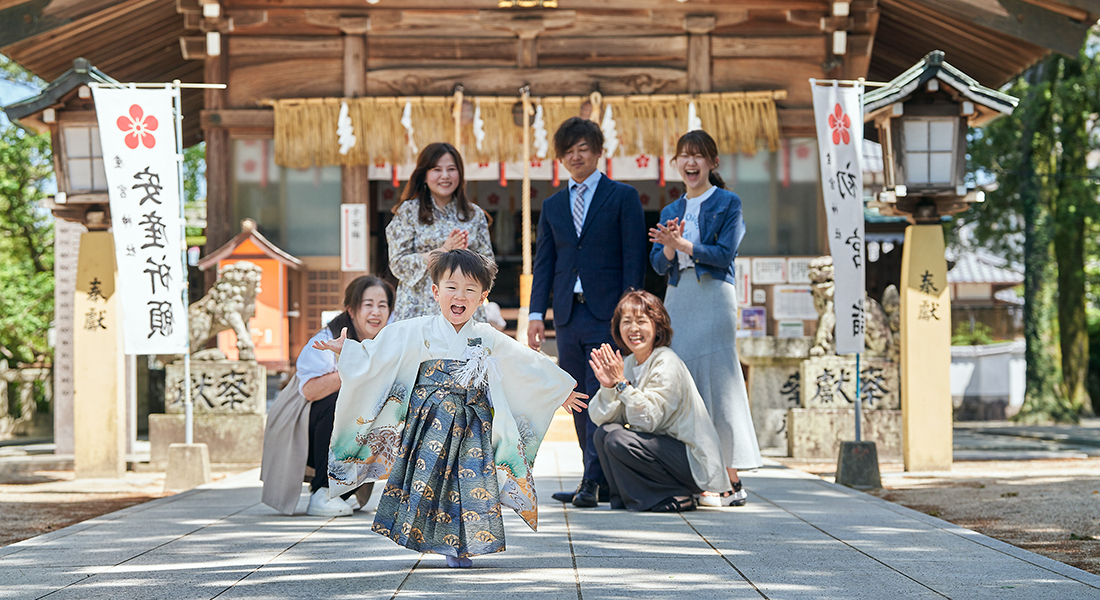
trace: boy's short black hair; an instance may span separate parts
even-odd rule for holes
[[[428,268],[430,276],[434,284],[439,285],[440,281],[449,273],[459,271],[468,277],[476,280],[481,284],[484,291],[491,291],[497,274],[498,268],[494,261],[477,252],[467,249],[457,249],[445,252],[437,251],[432,252],[429,258]]]
[[[553,138],[555,151],[558,158],[562,158],[571,147],[581,141],[586,141],[593,151],[599,153],[603,151],[605,138],[598,124],[590,120],[576,116],[568,119],[559,127]]]

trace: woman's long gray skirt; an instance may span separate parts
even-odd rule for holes
[[[697,280],[694,268],[682,270],[677,286],[668,286],[665,302],[674,332],[671,347],[688,367],[717,431],[726,468],[740,469],[758,469],[763,464],[751,416],[745,380],[736,352],[737,306],[735,289],[733,285],[704,274]]]

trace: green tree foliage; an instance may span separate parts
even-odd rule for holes
[[[53,228],[49,212],[40,208],[40,202],[46,195],[44,188],[53,177],[49,136],[32,135],[7,123],[0,131],[0,351],[9,361],[27,363],[47,359],[51,353],[46,336],[53,316]]]
[[[994,344],[996,341],[993,336],[993,332],[991,327],[981,322],[959,322],[951,339],[951,345],[956,346],[985,345]]]
[[[986,202],[958,219],[959,225],[971,223],[978,241],[1024,263],[1024,325],[1026,341],[1027,389],[1019,420],[1074,422],[1092,412],[1086,389],[1088,370],[1088,343],[1086,303],[1086,252],[1096,247],[1088,240],[1098,213],[1096,182],[1087,166],[1087,155],[1094,145],[1090,134],[1100,110],[1100,66],[1090,53],[1083,52],[1077,59],[1053,54],[1013,82],[1008,92],[1022,99],[1014,114],[973,133],[970,146],[972,168],[997,178]]]

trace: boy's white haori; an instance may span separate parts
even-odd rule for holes
[[[458,332],[441,314],[396,322],[384,328],[374,340],[346,341],[337,366],[341,380],[329,457],[330,496],[340,495],[367,482],[387,479],[399,449],[408,405],[421,362],[436,359],[471,360],[477,366],[468,373],[475,383],[487,381],[493,411],[492,438],[501,503],[515,510],[534,530],[537,525],[537,502],[531,470],[539,447],[554,414],[576,386],[574,380],[546,356],[534,351],[483,322],[468,321]]]

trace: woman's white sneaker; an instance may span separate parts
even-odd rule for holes
[[[327,488],[320,488],[311,495],[308,507],[306,513],[311,516],[324,516],[329,517],[348,516],[352,515],[353,511],[346,501],[338,497],[334,498],[329,498]]]

